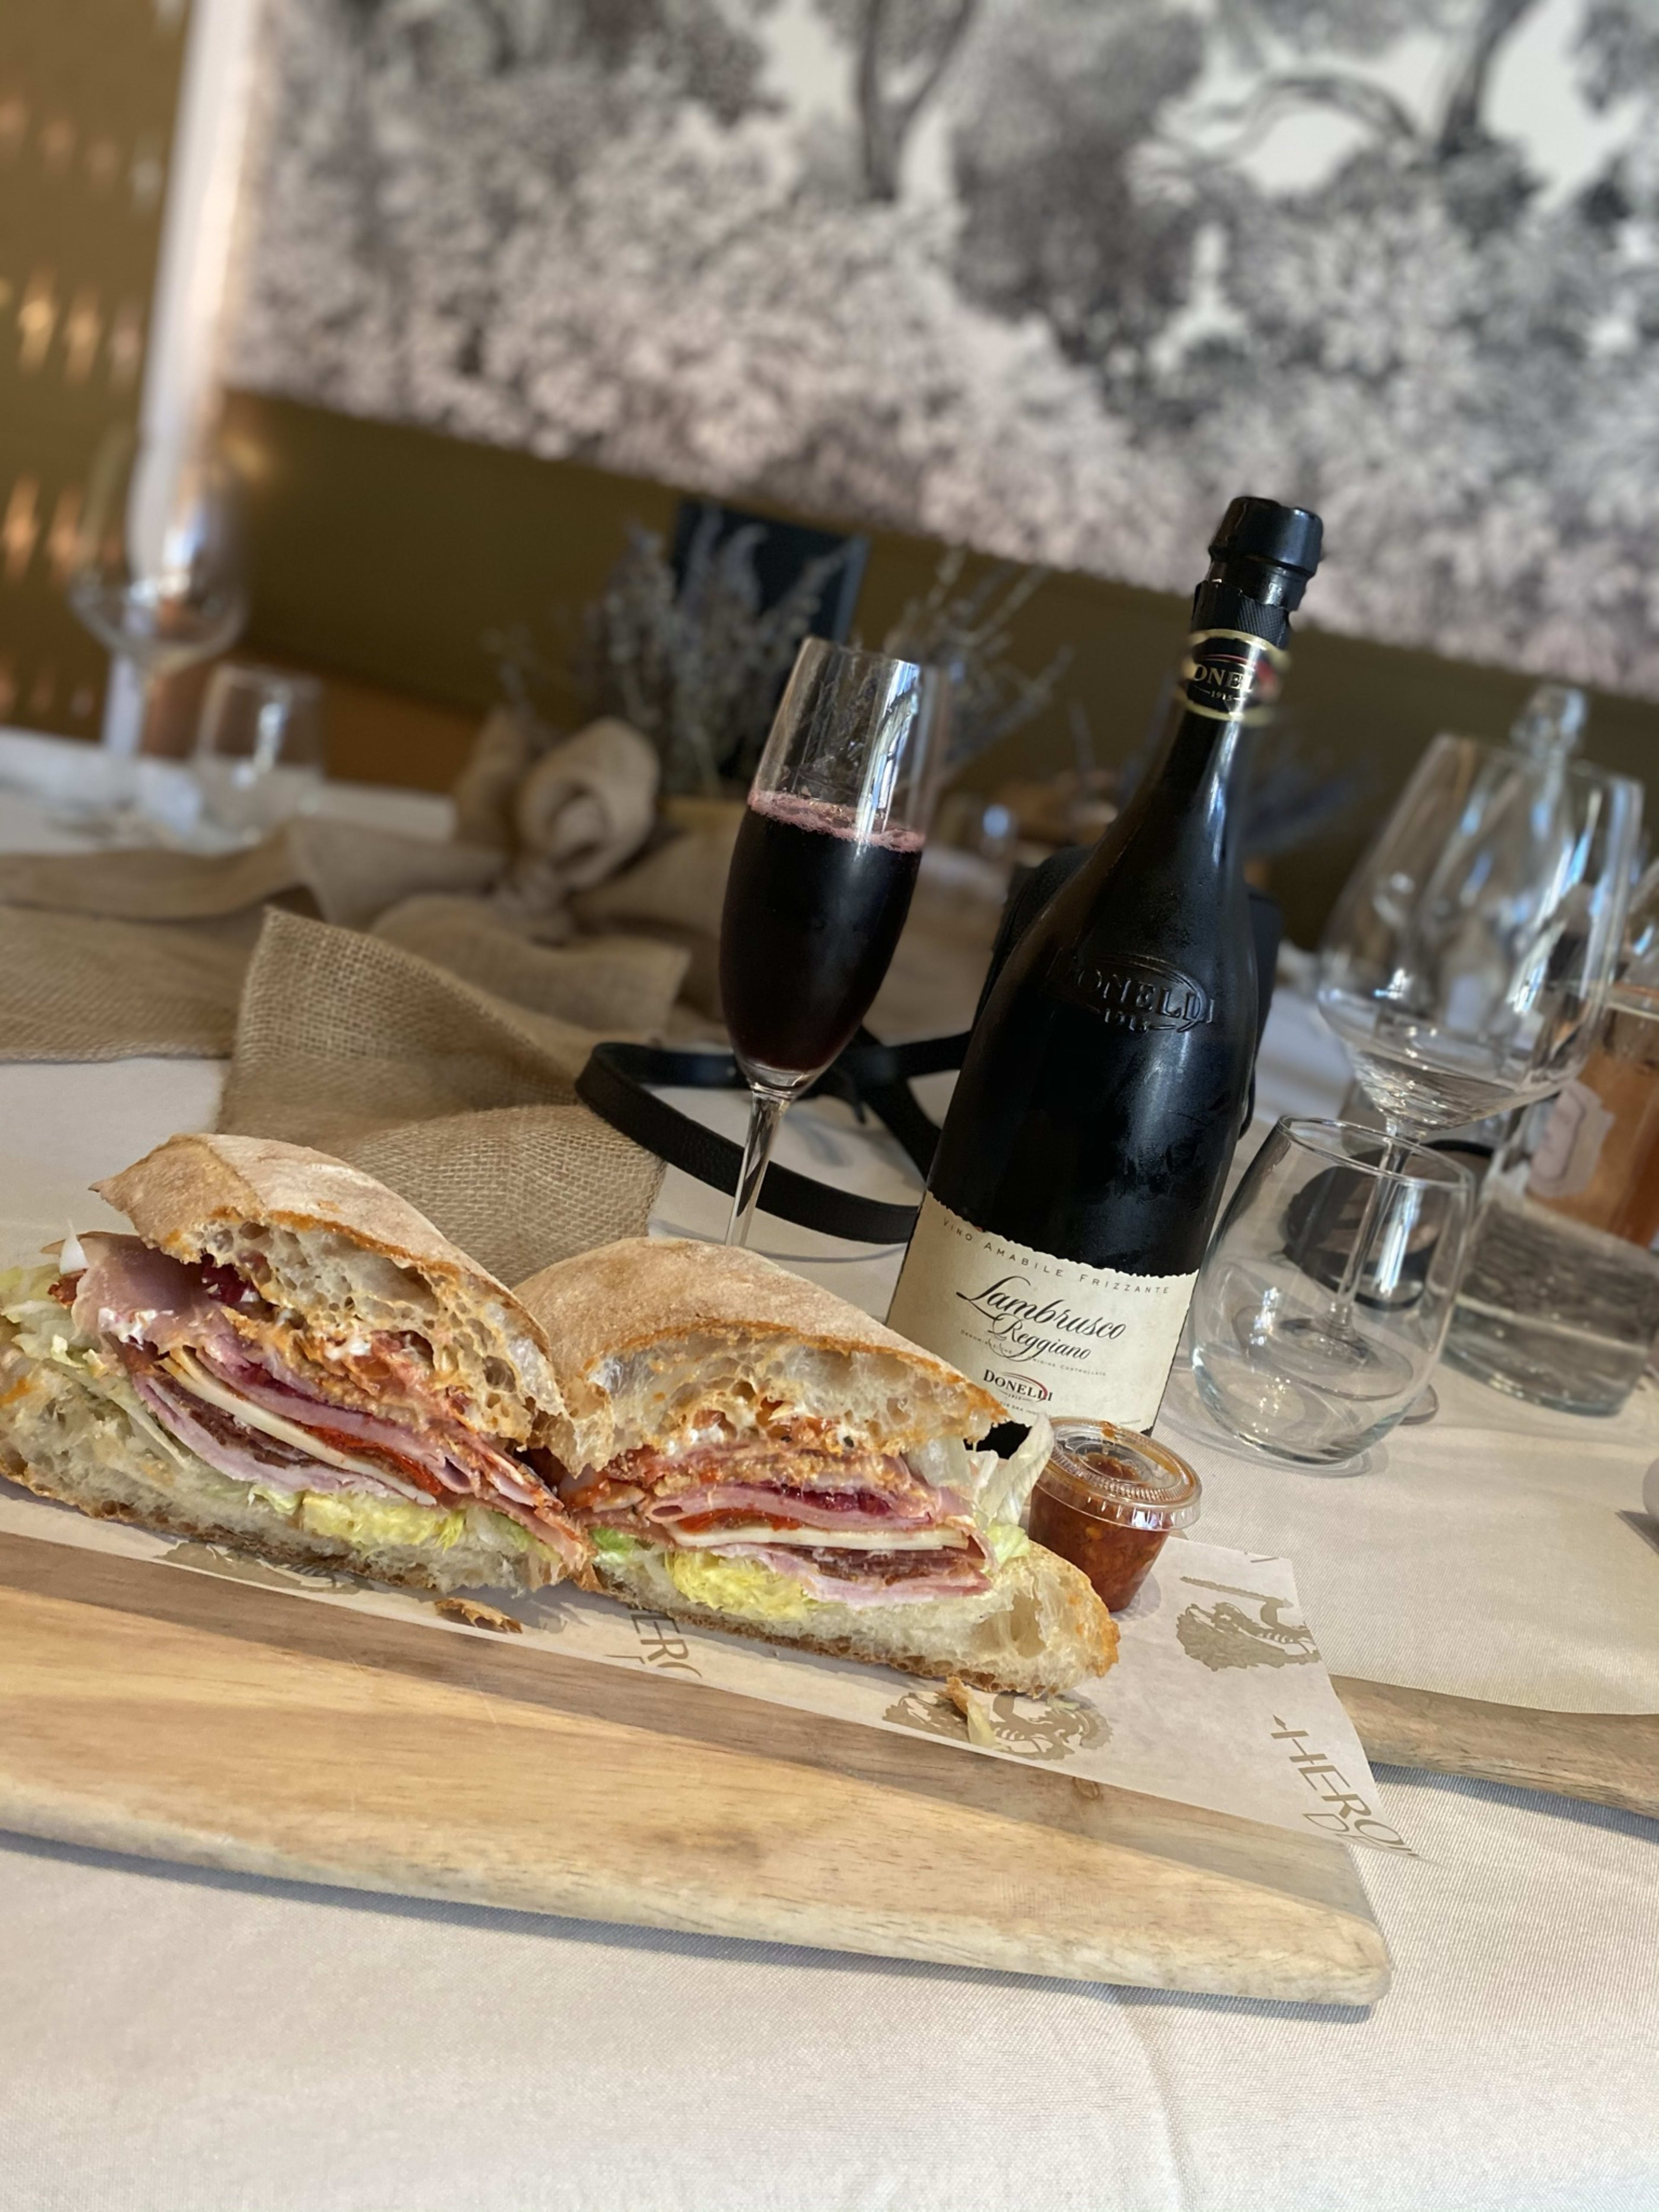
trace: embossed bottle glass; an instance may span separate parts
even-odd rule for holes
[[[889,1318],[890,1324],[1016,1402],[1145,1430],[1155,1418],[1245,1109],[1255,1037],[1256,986],[1237,801],[1249,728],[1272,711],[1285,664],[1291,617],[1318,561],[1321,523],[1308,511],[1243,498],[1228,507],[1194,599],[1193,624],[1160,757],[1088,860],[1026,931],[1009,957],[976,1021]]]

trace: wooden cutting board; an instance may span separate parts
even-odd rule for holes
[[[702,1689],[302,1602],[252,1587],[31,1540],[0,1537],[0,1826],[69,1842],[337,1886],[997,1969],[1261,1997],[1366,2005],[1388,1989],[1389,1957],[1348,1853],[1334,1844]]]
[[[1659,1715],[1556,1712],[1336,1676],[1334,1686],[1371,1761],[1473,1777],[1596,1802],[1659,1819]]]

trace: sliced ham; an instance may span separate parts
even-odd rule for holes
[[[240,1483],[258,1483],[279,1488],[378,1494],[405,1501],[428,1502],[418,1490],[395,1483],[389,1476],[383,1481],[334,1468],[257,1431],[242,1429],[228,1417],[192,1400],[153,1370],[132,1373],[133,1386],[144,1403],[171,1434],[218,1472]]]
[[[793,1524],[816,1528],[870,1532],[927,1528],[951,1516],[939,1494],[923,1488],[921,1498],[900,1500],[865,1490],[806,1491],[789,1486],[735,1482],[713,1484],[702,1490],[654,1498],[641,1509],[641,1517],[667,1528],[709,1515],[733,1513],[781,1518]]]
[[[854,1607],[898,1604],[980,1594],[989,1587],[988,1576],[979,1566],[964,1561],[960,1553],[942,1552],[886,1554],[849,1554],[828,1548],[803,1552],[760,1545],[737,1544],[729,1547],[729,1556],[752,1558],[800,1583],[814,1598]]]
[[[296,1489],[355,1492],[442,1507],[476,1500],[519,1522],[577,1571],[585,1564],[589,1547],[536,1474],[463,1422],[433,1390],[428,1371],[400,1339],[363,1339],[342,1350],[342,1364],[393,1377],[404,1402],[389,1414],[339,1399],[366,1395],[360,1375],[308,1374],[277,1352],[270,1339],[279,1334],[291,1348],[295,1332],[276,1330],[271,1309],[234,1270],[203,1263],[186,1266],[132,1237],[93,1234],[81,1239],[86,1266],[74,1283],[71,1311],[77,1325],[118,1352],[143,1402],[167,1430],[214,1468],[236,1480]]]

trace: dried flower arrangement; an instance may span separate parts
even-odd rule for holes
[[[883,651],[897,657],[943,668],[951,682],[950,738],[945,766],[946,777],[1048,708],[1071,656],[1064,650],[1035,676],[1019,669],[1008,657],[1012,618],[1046,578],[1046,569],[995,562],[971,590],[957,590],[967,557],[962,548],[950,548],[943,556],[927,595],[908,604],[883,641]]]
[[[715,796],[745,790],[765,741],[780,690],[829,580],[848,556],[843,549],[808,562],[787,592],[770,608],[763,607],[754,556],[764,526],[747,525],[720,541],[719,515],[712,512],[700,523],[691,542],[683,581],[678,580],[661,537],[635,524],[599,598],[582,611],[574,641],[568,616],[563,620],[563,652],[550,653],[526,626],[493,639],[504,696],[520,715],[544,728],[554,726],[555,701],[574,699],[583,722],[614,715],[637,729],[659,752],[664,793]]]

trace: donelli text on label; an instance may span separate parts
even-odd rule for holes
[[[1207,718],[1256,723],[1268,719],[1279,704],[1288,654],[1262,639],[1231,629],[1196,632],[1189,637],[1180,677],[1181,696],[1188,709]]]
[[[1212,1003],[1201,988],[1170,964],[1146,956],[1121,957],[1102,963],[1083,954],[1063,966],[1054,982],[1060,993],[1098,1012],[1109,1024],[1135,1031],[1191,1030],[1210,1018]]]

